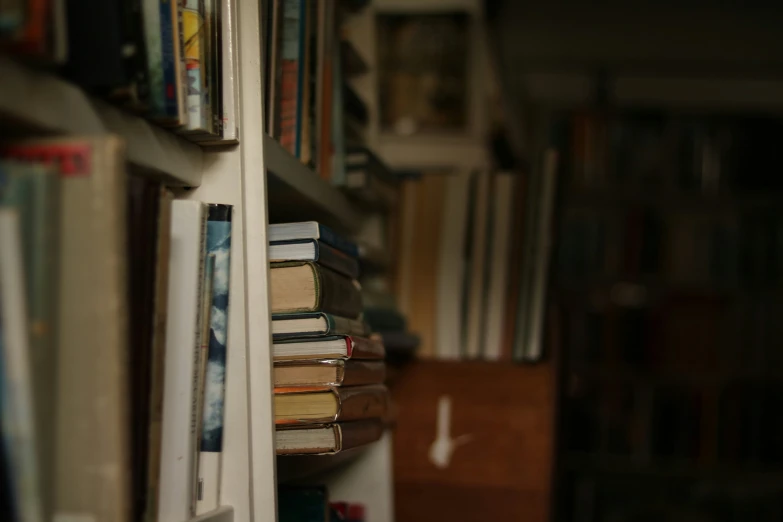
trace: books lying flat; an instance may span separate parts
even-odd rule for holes
[[[352,279],[357,279],[359,275],[359,263],[357,257],[352,257],[330,246],[323,242],[311,239],[271,243],[269,247],[269,258],[271,262],[290,261],[305,261],[316,262],[322,266],[329,268]]]
[[[381,385],[350,387],[295,387],[275,388],[274,407],[276,424],[328,423],[342,421],[383,418],[386,414],[389,402],[387,388]]]
[[[371,361],[332,359],[312,360],[290,361],[275,363],[273,373],[275,387],[301,386],[349,386],[375,384],[383,383],[385,376],[385,365],[383,361]]]
[[[377,441],[383,433],[383,424],[377,420],[361,421],[310,426],[289,426],[278,429],[276,433],[276,454],[281,455],[308,454],[328,454],[359,447]]]
[[[275,224],[270,224],[268,228],[268,241],[272,243],[286,241],[309,239],[319,240],[353,257],[358,257],[358,249],[355,244],[343,238],[335,233],[329,228],[314,221],[302,222]]]
[[[382,359],[385,354],[383,343],[379,337],[365,338],[354,336],[332,336],[328,337],[300,340],[281,340],[273,343],[273,356],[275,360],[352,358],[357,359]]]
[[[288,262],[284,263],[273,263],[270,271],[271,287],[271,303],[272,313],[287,313],[319,311],[349,318],[357,318],[362,311],[361,294],[357,284],[347,277],[313,263],[303,262]]]
[[[310,313],[273,315],[272,320],[272,333],[275,340],[290,338],[309,337],[332,335],[364,336],[368,334],[368,327],[362,320],[345,318],[319,312]]]

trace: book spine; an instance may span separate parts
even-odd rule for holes
[[[318,226],[318,231],[319,239],[325,243],[339,250],[352,257],[358,258],[359,254],[357,244],[345,239],[337,234],[327,226],[320,224]]]
[[[281,63],[280,108],[279,139],[281,144],[291,155],[296,155],[297,125],[297,105],[299,88],[300,32],[300,27],[303,23],[302,0],[283,0],[283,15]]]
[[[200,449],[199,492],[198,514],[207,512],[218,507],[219,483],[224,415],[225,377],[226,371],[229,307],[229,301],[232,220],[232,205],[210,205],[207,227],[207,252],[216,259],[212,283],[211,316],[208,332],[208,357],[204,395],[202,434]]]
[[[312,265],[317,275],[317,293],[321,311],[349,318],[357,318],[362,312],[361,294],[353,281],[329,269]]]
[[[349,357],[359,359],[383,359],[385,355],[385,350],[384,345],[380,337],[374,336],[372,338],[354,337],[349,337],[351,349],[349,351]]]
[[[163,59],[162,7],[163,0],[143,0],[144,35],[147,58],[147,73],[149,84],[149,105],[150,115],[154,118],[164,117],[165,94]]]
[[[200,227],[201,233],[199,245],[199,255],[198,285],[196,295],[201,298],[197,301],[192,364],[193,370],[190,396],[191,400],[189,435],[189,452],[190,458],[189,475],[191,487],[189,510],[189,516],[196,516],[196,490],[198,479],[198,455],[200,444],[201,427],[200,422],[201,416],[200,385],[202,372],[200,368],[202,357],[202,330],[204,322],[204,310],[202,306],[206,280],[205,276],[208,264],[206,252],[207,213],[203,212]]]
[[[303,129],[304,105],[306,101],[305,90],[305,73],[307,69],[308,41],[308,21],[310,17],[310,4],[308,0],[300,0],[299,12],[301,17],[298,28],[298,44],[296,98],[294,155],[298,158],[302,158],[302,149]]]
[[[178,88],[176,63],[177,59],[175,42],[178,38],[174,31],[177,23],[177,0],[159,0],[159,6],[160,58],[160,68],[162,72],[162,89],[163,99],[161,115],[166,121],[178,122],[179,117],[179,98],[177,94]]]
[[[352,279],[358,279],[359,275],[359,263],[357,259],[349,256],[329,246],[316,241],[316,261],[320,264],[331,269]]]
[[[0,315],[0,388],[3,398],[3,418],[2,443],[11,468],[3,472],[10,472],[9,482],[15,498],[7,500],[13,505],[20,520],[43,521],[44,517],[42,512],[39,467],[37,462],[35,412],[33,397],[33,376],[31,372],[29,343],[29,331],[25,290],[21,235],[19,215],[16,208],[0,208]]]
[[[206,89],[204,56],[205,44],[203,36],[204,8],[203,0],[186,0],[185,7],[183,11],[183,34],[185,54],[185,63],[187,74],[187,96],[188,118],[187,131],[200,131],[206,129],[205,109],[204,98]]]

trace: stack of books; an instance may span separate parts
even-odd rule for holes
[[[389,402],[387,389],[383,384],[385,374],[384,347],[380,336],[368,336],[369,331],[362,318],[362,299],[358,282],[359,268],[357,246],[316,222],[272,224],[269,228],[271,271],[271,293],[275,396],[276,447],[278,455],[335,453],[372,442],[380,438]]]

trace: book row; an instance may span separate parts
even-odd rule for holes
[[[658,112],[611,114],[595,112],[578,112],[559,122],[554,130],[555,138],[568,153],[565,159],[567,173],[566,182],[573,187],[590,188],[626,186],[675,190],[714,195],[731,190],[756,191],[782,187],[770,166],[780,164],[774,152],[783,132],[780,122],[772,118],[717,116],[713,117],[674,115]]]
[[[0,5],[0,47],[21,59],[47,66],[92,94],[109,100],[203,145],[235,143],[238,141],[234,84],[236,61],[236,34],[233,26],[235,3],[231,0],[146,0],[72,1],[26,0]]]

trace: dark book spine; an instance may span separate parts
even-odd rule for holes
[[[163,76],[164,88],[163,105],[165,117],[170,118],[177,119],[179,114],[178,99],[177,92],[178,84],[176,76],[177,72],[176,61],[178,58],[175,54],[174,38],[179,36],[174,35],[174,25],[176,21],[174,18],[176,12],[171,5],[178,0],[161,0],[159,3],[160,10],[161,54],[161,64]]]
[[[356,318],[362,313],[362,306],[361,295],[357,287],[352,280],[344,276],[324,267],[314,266],[319,282],[320,294],[320,309],[324,312],[348,318]]]
[[[316,242],[316,261],[321,265],[336,271],[341,274],[353,279],[358,279],[359,275],[359,263],[357,259],[349,256],[321,242]]]
[[[343,238],[327,227],[319,223],[319,239],[323,242],[339,250],[352,257],[359,258],[358,248],[356,244]]]

